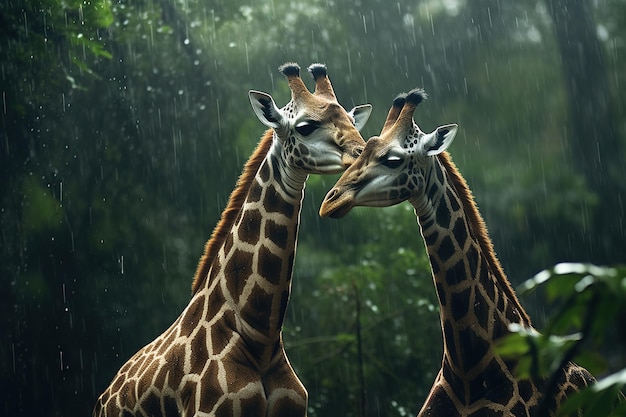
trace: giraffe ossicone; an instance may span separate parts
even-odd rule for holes
[[[320,216],[343,217],[355,206],[372,206],[383,207],[409,201],[414,207],[430,262],[440,308],[440,318],[444,344],[442,366],[418,416],[481,416],[534,417],[553,416],[567,396],[591,383],[594,377],[584,369],[570,362],[560,371],[557,390],[552,398],[542,398],[546,380],[518,380],[512,372],[516,363],[504,360],[496,351],[494,342],[510,332],[509,325],[517,325],[532,330],[530,318],[521,305],[496,256],[484,222],[475,204],[471,191],[446,151],[455,137],[458,127],[454,124],[441,126],[430,133],[423,133],[413,119],[414,110],[426,97],[424,90],[416,89],[399,96],[394,100],[380,135],[369,139],[361,155],[342,175],[326,196],[320,208]]]
[[[187,307],[169,328],[130,358],[114,376],[111,384],[98,398],[93,416],[216,416],[302,417],[306,415],[307,393],[291,366],[285,353],[282,338],[282,325],[289,298],[304,184],[310,173],[338,173],[353,163],[365,144],[359,132],[371,112],[371,105],[359,106],[348,112],[338,103],[323,65],[315,64],[308,68],[316,83],[315,93],[309,91],[300,77],[300,67],[292,62],[279,67],[291,87],[291,101],[280,109],[269,94],[252,90],[249,95],[254,112],[262,123],[269,127],[250,158],[246,163],[219,221],[206,245],[192,284],[192,297]]]

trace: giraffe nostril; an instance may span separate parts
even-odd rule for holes
[[[328,201],[332,201],[337,198],[338,194],[338,193],[336,189],[332,189],[327,195],[325,200]]]
[[[353,152],[353,156],[356,157],[360,156],[362,153],[364,148],[362,146],[358,146],[357,148],[356,146]]]

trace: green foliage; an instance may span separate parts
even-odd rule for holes
[[[62,207],[56,199],[52,196],[50,191],[42,188],[38,181],[31,177],[25,180],[23,185],[24,205],[22,224],[33,233],[45,233],[52,229],[60,227],[62,220]]]
[[[419,408],[418,398],[425,398],[433,381],[441,359],[441,334],[438,309],[430,268],[416,221],[409,204],[382,210],[358,209],[341,221],[325,219],[317,225],[329,245],[323,250],[318,246],[312,247],[310,225],[303,224],[302,239],[298,251],[290,311],[285,327],[286,349],[299,375],[310,390],[310,415],[325,415],[330,408],[340,415],[356,416],[378,412],[388,415],[415,415]],[[397,242],[405,242],[408,246],[399,246]],[[423,344],[424,339],[433,343]]]
[[[554,306],[554,312],[540,333],[517,326],[510,327],[512,334],[499,342],[499,353],[505,358],[518,361],[516,372],[520,378],[549,378],[558,373],[567,362],[575,361],[596,375],[606,370],[606,362],[597,351],[618,318],[626,314],[626,267],[601,267],[589,264],[563,263],[541,272],[521,285],[521,293],[530,293],[540,290],[545,294],[546,304]],[[618,402],[624,397],[620,392],[626,385],[626,370],[623,369],[601,379],[596,383],[569,398],[560,411],[560,415],[569,415],[577,409],[583,410],[585,416],[594,417],[620,415],[626,410],[626,404]]]
[[[622,370],[605,377],[593,385],[571,397],[562,407],[559,411],[560,416],[572,415],[577,410],[584,410],[583,416],[593,417],[610,416],[620,417],[626,414],[626,400],[623,395],[622,391],[626,385],[626,368]]]
[[[29,99],[40,105],[46,102],[44,97],[55,92],[49,86],[57,88],[67,82],[73,87],[78,87],[77,78],[85,73],[92,74],[93,62],[100,58],[111,58],[111,54],[107,49],[101,31],[113,22],[110,0],[97,0],[85,2],[81,0],[62,1],[56,0],[29,1],[21,0],[13,2],[4,2],[2,8],[2,27],[0,31],[6,44],[0,51],[0,59],[5,63],[11,63],[4,66],[5,75],[15,76],[13,80],[18,81],[15,85],[7,84],[6,94],[26,94]],[[17,99],[4,102],[18,107],[22,101]],[[40,86],[39,92],[46,92],[42,95],[34,92],[32,86]],[[49,83],[45,87],[42,82]],[[63,49],[67,53],[60,53]]]
[[[614,319],[624,308],[623,302],[626,298],[626,268],[620,267],[600,267],[588,264],[562,263],[549,270],[544,271],[522,284],[521,289],[523,293],[535,291],[542,285],[548,303],[557,305],[557,311],[545,327],[546,332],[554,334],[561,334],[573,327],[584,331],[585,337],[595,343],[599,342]]]

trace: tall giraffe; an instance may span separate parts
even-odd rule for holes
[[[429,257],[440,308],[440,316],[444,345],[442,365],[419,416],[543,416],[548,414],[540,411],[539,404],[546,381],[518,380],[513,373],[514,362],[504,360],[494,349],[494,341],[509,333],[508,326],[514,323],[531,329],[530,319],[517,298],[496,256],[484,222],[474,202],[470,189],[446,152],[457,131],[456,124],[441,126],[431,133],[423,133],[413,120],[414,109],[425,97],[423,90],[416,89],[395,99],[380,135],[369,139],[360,157],[344,173],[322,203],[320,216],[343,217],[355,206],[390,206],[407,200],[413,205]],[[570,362],[559,377],[556,397],[547,402],[550,416],[569,394],[589,384],[594,378],[584,369]]]
[[[288,80],[292,98],[286,106],[279,110],[270,94],[250,90],[249,97],[255,113],[268,128],[246,164],[219,222],[206,246],[194,277],[191,300],[179,317],[164,333],[140,350],[122,367],[96,403],[93,416],[262,416],[306,416],[307,392],[292,369],[284,351],[281,330],[289,297],[301,206],[305,182],[309,173],[328,174],[341,172],[352,163],[363,147],[364,142],[358,131],[365,123],[371,111],[371,105],[358,106],[348,113],[338,103],[324,65],[315,63],[308,68],[315,80],[315,91],[311,94],[300,77],[298,64],[288,63],[279,68]]]

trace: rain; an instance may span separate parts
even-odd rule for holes
[[[419,86],[429,94],[413,116],[424,133],[454,122],[460,127],[448,152],[471,189],[502,267],[538,331],[560,331],[562,350],[572,344],[571,334],[583,334],[580,347],[598,379],[626,368],[626,333],[622,324],[626,302],[626,124],[622,86],[626,85],[626,2],[619,0],[483,0],[235,1],[176,0],[132,2],[102,0],[75,2],[53,0],[45,3],[10,1],[2,6],[0,57],[0,278],[2,330],[0,416],[87,416],[122,364],[171,325],[190,302],[193,277],[205,245],[228,202],[243,167],[265,131],[249,103],[249,90],[269,93],[280,108],[290,102],[290,89],[278,67],[288,61],[300,64],[302,79],[311,91],[316,84],[306,69],[312,62],[325,64],[338,101],[347,110],[368,102],[374,110],[361,133],[364,139],[379,135],[394,97]],[[341,220],[319,217],[320,203],[341,175],[312,175],[306,182],[290,296],[282,331],[286,355],[308,393],[307,416],[417,416],[442,365],[443,343],[439,302],[430,262],[412,204],[405,202],[386,208],[357,207]],[[580,303],[566,304],[564,295],[581,294]],[[595,330],[584,336],[585,322]]]

